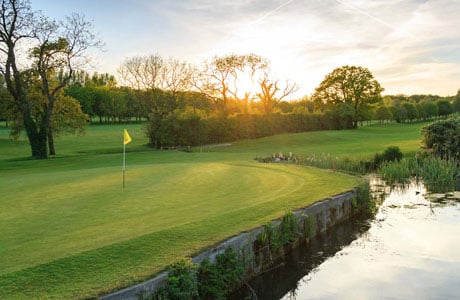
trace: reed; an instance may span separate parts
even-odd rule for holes
[[[301,163],[305,165],[311,166],[324,169],[339,170],[347,173],[356,174],[365,174],[371,170],[373,166],[373,161],[368,161],[362,160],[355,158],[343,157],[339,158],[330,154],[321,153],[321,155],[317,155],[309,156],[305,158],[301,159]]]
[[[380,176],[386,181],[390,183],[408,183],[413,177],[418,181],[423,181],[429,190],[433,192],[447,191],[454,188],[456,183],[460,180],[459,161],[452,158],[444,159],[432,156],[426,156],[407,159],[403,159],[398,162],[387,162],[382,164],[379,169]]]

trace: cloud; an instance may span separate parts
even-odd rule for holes
[[[281,79],[288,78],[297,82],[302,88],[297,95],[311,94],[327,73],[343,65],[359,65],[369,68],[389,93],[434,93],[444,95],[456,93],[460,83],[460,75],[456,70],[460,70],[460,17],[460,1],[431,0],[427,1],[413,0],[237,0],[230,1],[192,0],[167,1],[129,0],[124,5],[109,6],[111,1],[102,0],[96,3],[104,3],[110,7],[101,18],[97,18],[98,10],[91,6],[94,1],[87,4],[91,14],[101,27],[109,49],[101,58],[102,65],[106,67],[129,55],[157,53],[196,63],[216,55],[231,53],[255,53],[270,59],[273,70]],[[67,4],[80,2],[70,0]]]

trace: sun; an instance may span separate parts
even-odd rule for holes
[[[252,77],[248,74],[242,73],[237,79],[234,84],[234,87],[236,91],[237,97],[240,99],[244,99],[247,97],[251,98],[255,98],[260,91],[259,77]]]

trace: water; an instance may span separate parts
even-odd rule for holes
[[[426,191],[423,185],[412,184],[404,189],[395,189],[385,196],[376,216],[371,220],[356,219],[340,225],[333,230],[315,240],[307,247],[300,247],[280,266],[249,283],[257,295],[258,299],[416,299],[460,299],[460,203],[453,201],[446,203],[434,203],[425,198]],[[236,292],[233,299],[254,299],[250,290]],[[374,186],[379,183],[374,181]]]

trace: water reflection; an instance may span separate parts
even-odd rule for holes
[[[383,201],[374,219],[368,223],[356,220],[341,225],[317,239],[307,247],[301,247],[281,266],[250,283],[257,294],[258,299],[407,299],[460,299],[460,207],[458,202],[448,201],[447,204],[434,203],[426,199],[427,191],[423,185],[414,183],[404,188],[389,189],[376,180],[372,183],[377,195],[382,195]],[[249,292],[240,292],[233,299],[252,299]]]

